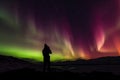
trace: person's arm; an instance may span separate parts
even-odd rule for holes
[[[50,49],[50,54],[52,54],[52,51]]]
[[[52,52],[49,47],[49,51],[51,55],[52,53]]]

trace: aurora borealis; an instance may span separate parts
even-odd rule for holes
[[[49,45],[52,50],[53,54],[51,56],[51,60],[53,61],[57,60],[74,59],[80,58],[85,59],[91,59],[100,57],[111,56],[119,56],[120,54],[120,1],[118,0],[75,0],[67,2],[68,1],[62,0],[41,0],[37,1],[33,0],[17,0],[9,1],[3,0],[5,1],[0,1],[0,54],[3,55],[16,57],[21,58],[31,59],[41,61],[42,59],[42,54],[41,52],[45,42]]]

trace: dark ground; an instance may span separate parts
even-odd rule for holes
[[[32,80],[49,80],[47,79],[51,80],[55,79],[53,80],[65,80],[63,79],[72,80],[105,80],[103,79],[110,80],[120,80],[120,76],[118,76],[108,72],[99,72],[83,73],[77,73],[66,71],[60,72],[56,72],[55,69],[52,69],[53,72],[45,72],[35,71],[32,69],[25,68],[23,69],[15,70],[7,72],[1,74],[0,80],[8,79],[12,80],[10,79],[21,80],[25,80],[23,79]]]
[[[51,72],[44,72],[42,71],[43,67],[43,63],[32,63],[28,61],[23,60],[11,57],[1,56],[0,57],[0,80],[6,80],[4,79],[11,80],[13,79],[18,80],[50,80],[54,79],[57,80],[65,80],[63,79],[72,80],[105,80],[103,79],[110,80],[120,80],[120,65],[119,61],[120,57],[114,57],[102,58],[88,61],[82,60],[73,61],[59,62],[55,62],[51,64]]]

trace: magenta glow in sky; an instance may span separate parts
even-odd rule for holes
[[[28,0],[23,1],[19,0],[17,0],[12,2],[8,1],[1,1],[0,12],[0,40],[0,44],[13,45],[30,48],[28,49],[42,50],[44,43],[46,43],[50,46],[54,53],[62,54],[64,57],[69,58],[79,58],[88,59],[106,56],[119,56],[120,54],[120,6],[120,1],[118,0],[76,0],[68,2],[60,0],[38,0],[40,1]]]

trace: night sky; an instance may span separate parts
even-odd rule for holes
[[[0,1],[0,51],[1,55],[5,55],[10,56],[21,58],[26,58],[38,60],[42,60],[42,54],[41,52],[45,42],[49,45],[52,50],[53,54],[51,55],[53,62],[54,60],[71,59],[78,59],[76,58],[85,59],[91,59],[100,57],[111,56],[119,56],[120,54],[120,1],[118,0],[69,0],[71,1],[63,0],[37,0],[39,1],[33,0],[17,0],[9,1],[3,0],[5,1]]]

